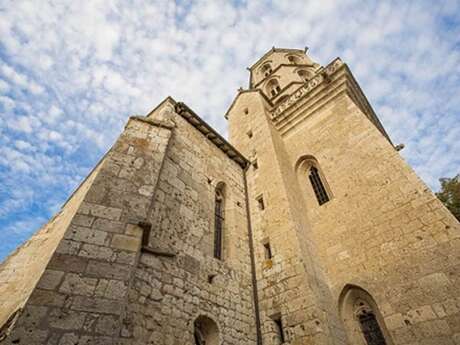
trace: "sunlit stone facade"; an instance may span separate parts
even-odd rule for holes
[[[229,124],[229,143],[184,104],[169,97],[145,116],[132,116],[117,141],[53,219],[0,266],[0,338],[6,344],[29,344],[250,345],[305,344],[352,345],[451,345],[460,344],[460,225],[399,155],[346,64],[338,58],[323,67],[311,59],[303,49],[271,49],[250,68],[249,89],[240,89],[225,115]]]

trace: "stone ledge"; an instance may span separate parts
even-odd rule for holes
[[[170,129],[170,130],[176,127],[176,125],[172,122],[167,122],[156,119],[138,115],[134,115],[129,117],[128,124],[129,120],[133,120],[142,122],[155,126],[163,128]]]

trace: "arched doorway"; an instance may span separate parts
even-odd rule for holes
[[[195,345],[219,345],[219,331],[216,323],[210,318],[201,314],[194,322],[194,339]]]
[[[340,314],[345,326],[348,337],[351,343],[355,345],[394,345],[387,330],[382,316],[375,301],[369,293],[362,288],[352,285],[346,285],[339,298],[339,306]]]

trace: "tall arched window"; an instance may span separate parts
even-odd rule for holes
[[[215,217],[214,226],[214,257],[218,259],[222,259],[223,236],[224,216],[224,184],[220,183],[216,188],[215,195],[215,208],[214,219]]]
[[[299,179],[299,183],[306,187],[304,190],[307,194],[315,197],[319,205],[326,203],[332,199],[332,193],[326,180],[322,172],[318,161],[313,156],[309,155],[305,155],[299,158],[295,166]]]
[[[355,316],[359,322],[362,333],[368,345],[386,345],[386,342],[375,315],[371,307],[364,301],[359,301],[355,312]]]
[[[309,179],[316,197],[319,204],[320,205],[324,204],[330,200],[328,194],[324,185],[322,181],[318,170],[316,166],[311,166],[309,172]]]
[[[268,95],[271,96],[276,96],[281,90],[279,83],[277,79],[272,79],[267,83],[267,87],[266,87]]]
[[[373,298],[364,290],[356,286],[348,285],[343,289],[339,302],[339,308],[350,342],[357,345],[393,345],[392,341],[386,328],[383,319]]]
[[[194,341],[195,345],[219,345],[219,331],[216,323],[210,318],[201,314],[194,322]]]

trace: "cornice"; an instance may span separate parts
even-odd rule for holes
[[[322,107],[326,106],[334,98],[342,94],[347,94],[351,99],[391,143],[391,141],[389,137],[348,67],[339,57],[323,68],[318,70],[315,76],[292,93],[291,96],[279,104],[272,108],[271,115],[272,120],[278,130],[284,135],[294,127],[296,123],[301,121]]]
[[[199,131],[209,140],[229,157],[244,169],[250,162],[240,153],[218,133],[200,117],[183,102],[177,102],[175,106],[175,112],[183,118]]]

